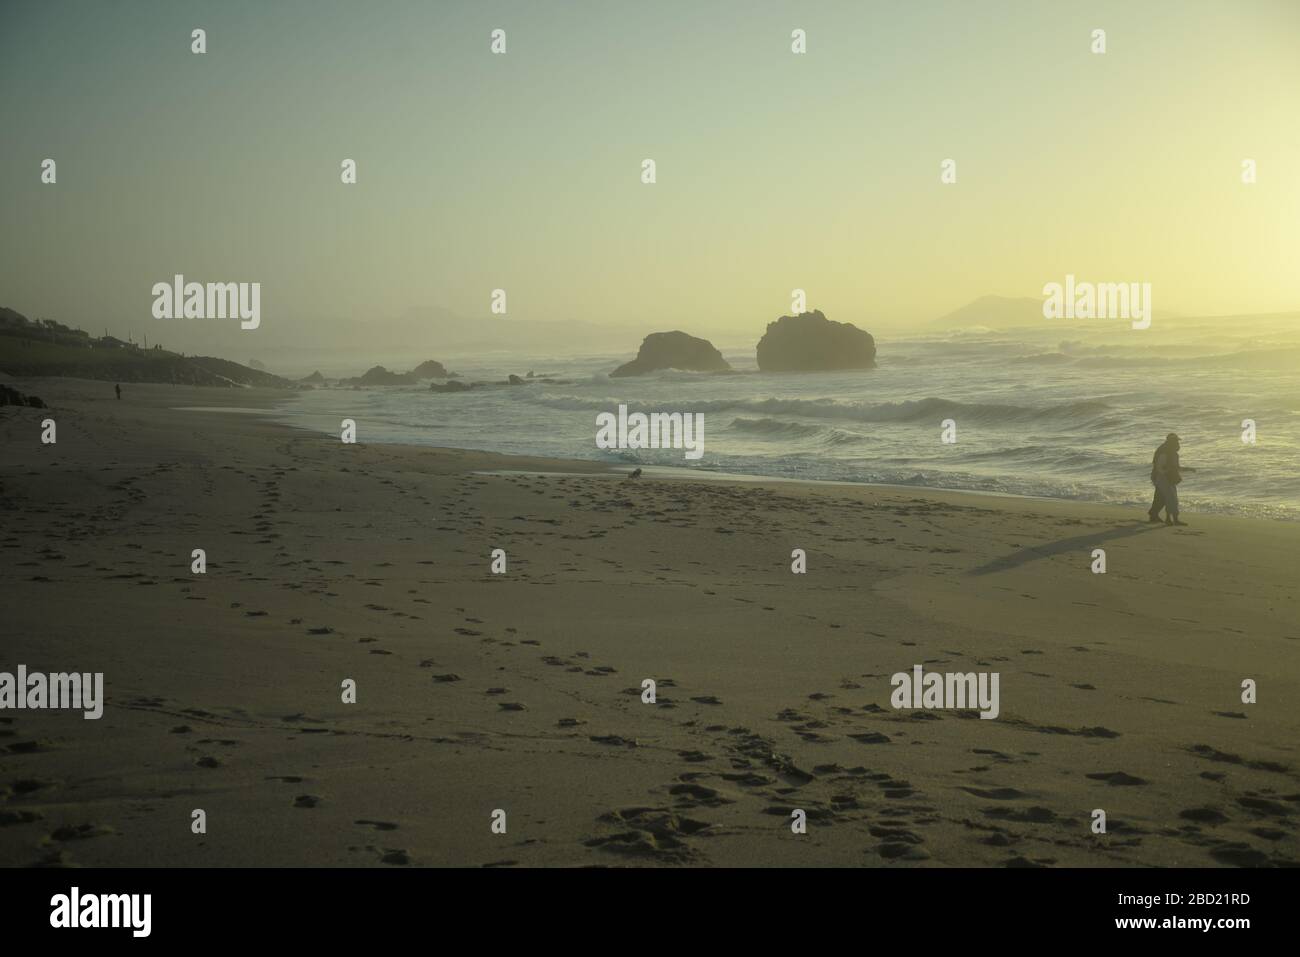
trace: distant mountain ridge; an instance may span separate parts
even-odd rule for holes
[[[950,312],[931,321],[930,325],[950,328],[980,326],[999,329],[1038,324],[1046,321],[1044,314],[1044,299],[1033,297],[1008,297],[996,295],[984,295]],[[1179,314],[1158,308],[1153,313],[1159,319],[1180,318]],[[1075,321],[1086,322],[1091,320],[1081,319]]]
[[[1028,325],[1044,321],[1043,300],[1039,298],[1025,297],[1007,297],[995,295],[984,295],[969,303],[931,321],[932,326],[975,326],[1004,327]]]

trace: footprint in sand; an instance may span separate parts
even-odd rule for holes
[[[1253,828],[1250,833],[1261,838],[1272,841],[1278,841],[1288,836],[1286,831],[1270,828]]]
[[[961,787],[960,789],[980,798],[988,800],[1016,800],[1029,796],[1023,792],[1009,787],[985,789],[970,787]]]
[[[863,744],[883,744],[890,743],[891,739],[887,735],[877,732],[865,732],[861,733],[850,734],[849,737]]]
[[[1229,822],[1230,818],[1221,812],[1212,808],[1203,807],[1186,809],[1180,812],[1179,816],[1183,819],[1193,821],[1199,824],[1207,824],[1216,825]]]
[[[12,793],[19,795],[34,793],[38,791],[57,787],[63,783],[54,779],[32,778],[14,780],[11,785]],[[5,793],[0,788],[0,794]]]
[[[678,862],[690,860],[696,855],[686,840],[712,827],[709,823],[679,816],[665,809],[637,807],[619,810],[603,815],[599,820],[620,830],[609,836],[591,838],[583,842],[587,846],[622,855]]]
[[[676,784],[669,788],[669,793],[677,798],[677,807],[690,808],[701,806],[715,807],[736,802],[732,799],[725,796],[713,788],[688,782]]]
[[[872,835],[882,839],[882,843],[875,850],[880,856],[887,859],[922,860],[928,859],[930,855],[920,846],[924,840],[914,833],[903,828],[880,826],[874,826],[869,829]]]
[[[1283,818],[1292,814],[1292,810],[1273,800],[1254,796],[1244,796],[1237,799],[1238,804],[1256,813],[1274,817]]]
[[[1090,773],[1085,776],[1090,779],[1106,781],[1111,786],[1142,786],[1148,784],[1145,780],[1120,771],[1106,772]]]
[[[107,826],[86,823],[80,825],[60,827],[49,835],[50,840],[62,842],[82,840],[114,833],[114,829]]]
[[[1223,843],[1210,851],[1211,856],[1221,862],[1241,867],[1259,867],[1271,863],[1270,858],[1263,852],[1239,842]]]
[[[1213,761],[1242,765],[1258,770],[1263,770],[1281,774],[1290,774],[1288,767],[1277,762],[1255,760],[1248,761],[1239,755],[1223,752],[1207,745],[1192,745],[1186,750]]]
[[[1048,808],[1039,806],[1032,806],[1027,808],[992,807],[982,809],[982,813],[991,818],[1024,823],[1053,823],[1059,820],[1056,814]]]
[[[592,742],[613,746],[633,748],[638,747],[638,742],[634,739],[628,739],[617,735],[611,734],[600,736],[593,735],[588,737]]]
[[[44,818],[40,812],[22,810],[14,811],[0,809],[0,827],[19,825],[38,822]]]

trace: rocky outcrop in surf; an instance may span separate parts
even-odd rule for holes
[[[339,380],[341,385],[357,387],[362,386],[385,386],[418,384],[429,379],[450,379],[457,378],[457,373],[447,371],[443,365],[435,360],[426,360],[410,372],[402,373],[393,372],[380,365],[375,366],[365,372],[362,376]]]
[[[730,371],[731,367],[716,348],[707,340],[691,336],[681,331],[651,333],[643,341],[636,358],[612,371],[611,377],[637,376],[660,370],[673,369],[688,371],[717,372]]]
[[[384,366],[378,365],[369,369],[361,376],[341,380],[341,384],[359,386],[383,386],[409,384],[416,381],[414,376],[408,373],[393,373]]]
[[[818,310],[796,316],[784,316],[769,324],[757,347],[757,362],[761,371],[833,371],[874,368],[876,349],[872,335],[851,324],[831,321]]]
[[[436,378],[443,379],[456,377],[454,373],[450,373],[441,363],[435,360],[426,360],[412,370],[410,375],[418,379],[429,379]]]

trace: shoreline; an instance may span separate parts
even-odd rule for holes
[[[369,444],[500,456],[509,459],[540,459],[557,464],[546,470],[548,474],[588,474],[593,468],[606,470],[613,474],[625,474],[640,466],[647,477],[693,481],[714,481],[753,485],[804,484],[818,486],[875,489],[923,494],[962,495],[1000,499],[1005,498],[1029,501],[1070,503],[1085,506],[1131,510],[1140,509],[1144,515],[1152,492],[1147,486],[1140,486],[1140,494],[1133,501],[1105,501],[984,489],[783,476],[678,466],[640,465],[593,459],[527,455],[484,449],[388,441]],[[1276,511],[1268,514],[1218,509],[1198,511],[1194,500],[1188,504],[1187,514],[1197,516],[1221,516],[1265,522],[1283,521],[1300,524],[1300,506],[1260,504],[1249,506],[1254,509]],[[317,435],[332,435],[329,431],[281,420],[278,424]],[[291,405],[297,393],[287,393],[280,407]]]
[[[668,466],[642,465],[644,477],[687,482],[697,481],[764,487],[800,486],[875,491],[894,494],[933,495],[937,501],[949,501],[949,495],[975,499],[1007,500],[1077,508],[1110,510],[1139,518],[1146,514],[1145,499],[1128,504],[986,490],[776,476]],[[623,477],[638,466],[597,460],[520,454],[481,449],[396,442],[362,442],[356,444],[394,450],[424,451],[437,455],[471,458],[480,455],[500,464],[479,471],[486,475],[547,475],[551,476],[604,475],[611,478]],[[151,396],[151,404],[179,412],[214,415],[255,413],[269,417],[279,414],[299,396],[297,392],[253,387],[219,389],[221,396],[239,397],[231,406],[164,406],[160,396]],[[12,377],[17,383],[35,384],[36,390],[45,384],[69,396],[88,397],[87,393],[101,392],[108,383],[98,380],[86,380],[67,377]],[[1300,516],[1272,516],[1226,512],[1186,510],[1185,518],[1241,521],[1268,524],[1283,522],[1300,525]],[[263,425],[324,439],[334,433],[287,421],[266,419]],[[174,386],[156,383],[135,383],[131,387],[173,391],[180,389],[190,390],[199,396],[213,395],[217,387]],[[521,468],[527,462],[541,467]],[[66,391],[60,390],[60,383],[67,383]]]

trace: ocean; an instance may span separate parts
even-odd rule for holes
[[[467,380],[503,381],[509,373],[553,376],[558,382],[494,386],[458,394],[431,393],[427,387],[323,388],[303,393],[278,414],[286,423],[338,434],[341,418],[355,418],[360,442],[394,442],[808,480],[828,480],[1002,493],[1147,507],[1151,499],[1149,472],[1153,451],[1172,430],[1181,436],[1183,465],[1192,467],[1180,488],[1184,517],[1209,511],[1300,520],[1300,325],[1294,315],[1271,322],[1259,319],[1158,319],[1145,331],[1116,320],[998,330],[979,327],[896,336],[876,334],[878,368],[864,371],[798,374],[758,372],[752,345],[720,349],[736,371],[717,375],[669,371],[638,378],[609,379],[608,372],[634,355],[528,356],[437,357]],[[691,462],[680,449],[602,450],[595,443],[597,413],[616,413],[621,403],[631,411],[703,413],[704,456]],[[941,441],[944,420],[956,422],[955,443]],[[1255,442],[1242,442],[1246,419],[1255,422]],[[428,356],[419,355],[389,368],[408,369]]]

